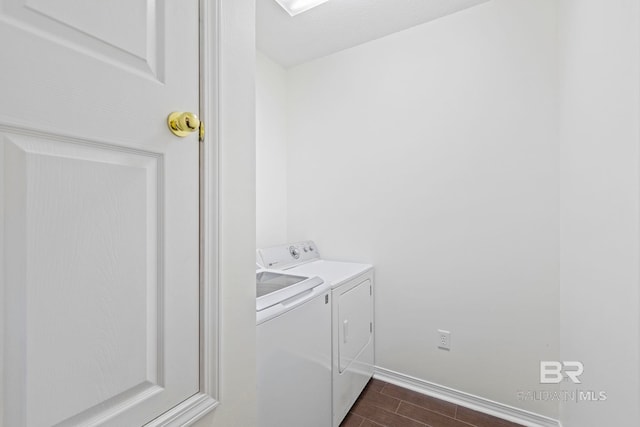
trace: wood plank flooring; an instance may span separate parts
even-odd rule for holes
[[[409,390],[376,379],[372,379],[341,424],[341,427],[482,427],[522,427],[521,425],[501,419]]]

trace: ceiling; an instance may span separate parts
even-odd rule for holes
[[[256,34],[257,48],[273,60],[287,68],[415,26],[484,2],[489,0],[331,0],[315,8],[294,17],[289,16],[274,0],[256,0]]]

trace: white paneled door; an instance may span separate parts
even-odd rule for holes
[[[180,139],[169,132],[165,119],[172,110],[198,112],[199,96],[198,0],[0,0],[0,291],[2,314],[0,318],[1,414],[3,427],[92,425],[141,426],[199,391],[199,237],[198,220],[199,145],[197,132]]]

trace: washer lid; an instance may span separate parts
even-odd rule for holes
[[[296,275],[279,272],[269,271],[256,271],[256,310],[259,311],[296,296],[325,282],[321,278],[302,275]]]

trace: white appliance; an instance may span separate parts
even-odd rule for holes
[[[373,274],[373,267],[368,264],[322,260],[314,242],[307,241],[267,248],[258,250],[258,262],[264,267],[290,274],[304,276],[318,276],[331,287],[332,313],[332,426],[338,427],[373,374],[374,367]]]
[[[261,269],[256,272],[257,295],[256,304],[257,342],[257,414],[259,427],[328,427],[331,423],[331,303],[330,288],[321,278],[312,276],[284,274],[280,272]]]

